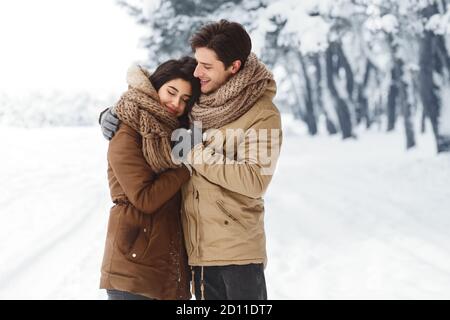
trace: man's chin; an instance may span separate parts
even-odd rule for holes
[[[212,87],[207,85],[208,86],[202,87],[201,88],[201,93],[204,94],[209,94],[215,91],[216,91],[217,88]]]

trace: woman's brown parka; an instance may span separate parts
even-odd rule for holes
[[[111,197],[115,205],[111,208],[101,274],[100,288],[125,291],[156,299],[187,299],[191,297],[189,289],[189,274],[180,218],[181,187],[189,178],[189,171],[184,167],[168,170],[158,175],[154,173],[146,162],[142,152],[142,139],[139,133],[122,122],[118,131],[110,142],[108,153],[108,175]]]

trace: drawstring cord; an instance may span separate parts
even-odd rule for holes
[[[194,268],[191,266],[192,281],[190,282],[192,282],[191,291],[192,296],[195,296],[195,285]]]
[[[200,285],[201,293],[201,300],[205,300],[204,293],[204,268],[202,265],[201,270],[201,287]]]
[[[202,265],[201,270],[200,288],[201,294],[201,300],[205,300],[204,291],[205,290],[204,285],[205,281],[204,280],[204,268]],[[192,283],[191,290],[191,294],[194,296],[196,296],[195,291],[195,274],[194,267],[191,266]]]

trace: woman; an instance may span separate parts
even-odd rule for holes
[[[127,77],[129,88],[123,95],[115,107],[115,112],[121,121],[120,128],[110,142],[108,153],[108,175],[111,197],[115,205],[111,208],[101,274],[101,282],[100,287],[106,289],[110,300],[123,299],[190,299],[187,259],[183,239],[180,217],[180,188],[189,178],[189,170],[174,164],[171,157],[171,132],[181,126],[188,127],[188,113],[200,94],[200,83],[193,75],[196,64],[195,58],[185,57],[179,60],[170,60],[160,65],[152,75],[138,65],[129,69]]]

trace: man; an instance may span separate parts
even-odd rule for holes
[[[192,287],[197,299],[240,300],[244,299],[265,300],[267,296],[264,269],[267,261],[265,241],[263,196],[271,180],[279,152],[281,141],[281,124],[280,115],[272,100],[277,90],[272,75],[251,51],[251,39],[243,27],[237,23],[222,20],[204,26],[191,37],[191,45],[198,63],[193,76],[200,79],[202,96],[192,110],[192,120],[198,121],[206,132],[204,141],[195,145],[188,153],[185,161],[193,170],[191,180],[183,186],[182,220],[185,242],[193,277]],[[115,128],[108,122],[117,122],[107,113],[102,119],[104,136],[112,137]],[[220,152],[224,147],[227,153]]]

